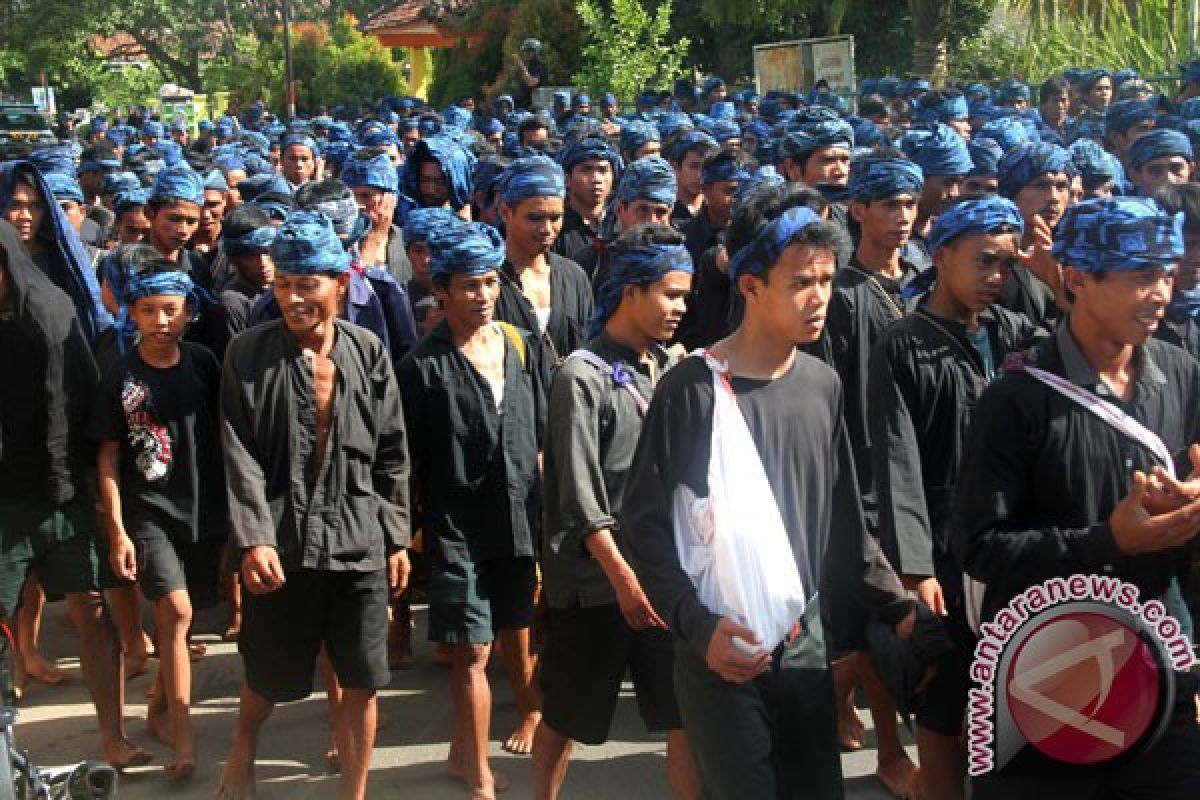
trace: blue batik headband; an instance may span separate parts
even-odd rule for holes
[[[647,244],[635,248],[610,250],[608,277],[597,290],[595,310],[589,324],[588,337],[592,338],[600,333],[618,307],[625,287],[631,285],[646,286],[661,280],[668,272],[679,271],[692,274],[694,270],[692,258],[685,245]]]
[[[1052,254],[1059,263],[1086,272],[1125,272],[1151,268],[1163,268],[1171,272],[1184,255],[1184,213],[1170,214],[1151,198],[1117,197],[1086,200],[1068,208],[1056,231]]]
[[[823,218],[805,205],[789,209],[762,229],[753,239],[734,254],[728,264],[727,271],[731,281],[735,283],[741,274],[757,275],[776,262],[786,247],[801,233],[811,225],[821,223]]]

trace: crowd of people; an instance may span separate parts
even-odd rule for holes
[[[865,746],[854,697],[861,686],[875,723],[879,780],[898,799],[1018,798],[1055,790],[1070,798],[1194,798],[1200,790],[1200,735],[1193,675],[1174,673],[1173,706],[1156,741],[1123,760],[1079,770],[1032,756],[1007,770],[967,779],[963,729],[977,626],[1035,582],[1078,573],[1116,575],[1167,606],[1191,633],[1188,602],[1200,508],[1200,182],[1191,182],[1200,140],[1200,61],[1187,66],[1169,97],[1128,71],[1070,69],[1039,84],[938,86],[893,78],[864,80],[854,110],[821,83],[808,92],[733,90],[720,77],[642,93],[624,115],[614,97],[556,94],[550,110],[528,109],[546,73],[531,39],[515,61],[520,97],[463,98],[439,112],[408,96],[281,121],[257,103],[197,126],[141,109],[95,118],[57,146],[0,166],[0,604],[18,645],[18,683],[64,679],[37,644],[44,603],[65,597],[108,763],[122,769],[152,760],[124,734],[124,681],[158,658],[147,723],[172,752],[166,772],[191,777],[199,755],[190,717],[193,612],[224,602],[245,670],[237,721],[216,797],[252,797],[257,741],[275,705],[308,697],[318,673],[329,699],[330,759],[341,768],[340,797],[364,798],[377,725],[376,693],[412,661],[413,601],[426,602],[433,657],[450,668],[454,727],[446,768],[476,800],[494,798],[510,781],[489,766],[492,655],[504,664],[520,717],[504,748],[531,756],[536,798],[563,791],[574,743],[604,743],[627,675],[648,731],[665,734],[668,784],[677,798],[843,797],[840,752]],[[1096,409],[1132,417],[1151,437],[1135,440]],[[905,752],[898,728],[915,718],[919,766]]]

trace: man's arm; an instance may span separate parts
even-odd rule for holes
[[[97,456],[97,477],[101,509],[100,520],[107,538],[110,563],[117,576],[125,580],[134,580],[136,576],[136,556],[133,544],[124,528],[122,506],[119,488],[119,472],[120,444],[115,441],[107,440],[100,443]]]

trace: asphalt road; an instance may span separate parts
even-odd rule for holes
[[[461,785],[443,774],[452,722],[447,671],[429,664],[429,649],[421,634],[415,637],[417,667],[393,673],[393,684],[380,694],[380,708],[391,720],[379,733],[372,762],[369,797],[403,797],[456,800],[467,796]],[[169,753],[145,729],[145,695],[150,676],[137,677],[127,684],[127,726],[132,739],[157,755],[153,764],[122,777],[119,796],[131,800],[190,800],[211,797],[223,764],[236,713],[242,666],[234,645],[221,642],[217,634],[225,626],[222,613],[215,611],[198,616],[198,640],[208,643],[208,655],[194,666],[194,716],[200,750],[197,773],[189,782],[172,782],[163,774],[161,765],[169,760]],[[65,609],[59,604],[48,607],[43,634],[43,650],[71,672],[71,681],[62,687],[32,686],[22,702],[15,740],[40,764],[65,764],[99,756],[99,739],[93,710],[79,678],[76,636],[59,625]],[[564,800],[605,800],[670,797],[663,769],[665,749],[663,739],[644,733],[631,692],[623,692],[609,744],[576,749],[563,794]],[[327,707],[319,690],[307,700],[279,707],[264,729],[258,763],[259,797],[301,800],[334,797],[336,778],[324,772],[323,757],[327,740]],[[505,798],[526,798],[532,795],[529,759],[504,753],[498,744],[515,722],[515,709],[502,667],[491,670],[495,695],[492,732],[493,767],[511,777],[512,787]],[[848,799],[886,800],[889,796],[873,776],[876,753],[870,749],[842,756]],[[418,632],[423,634],[424,614],[417,613]]]

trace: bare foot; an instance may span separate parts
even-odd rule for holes
[[[189,657],[191,662],[194,663],[199,661],[207,655],[207,645],[199,642],[192,642],[188,644]]]
[[[119,771],[148,764],[154,759],[152,754],[138,747],[126,739],[122,738],[112,745],[104,744],[104,759],[115,769]]]
[[[331,730],[328,746],[324,756],[326,771],[330,774],[339,774],[341,770],[339,749],[336,740],[335,736]]]
[[[125,680],[130,680],[148,672],[148,665],[149,657],[143,653],[141,656],[135,656],[125,655],[123,659],[123,669]]]
[[[147,715],[147,728],[158,740],[169,746],[173,746],[175,737],[173,727],[167,714],[165,707],[157,708],[153,699],[148,706]]]
[[[847,751],[856,751],[864,749],[865,727],[852,701],[840,705],[838,716],[838,737],[841,748]]]
[[[541,718],[540,712],[529,712],[502,746],[505,751],[521,755],[531,754],[535,731]]]
[[[165,770],[169,776],[176,780],[185,780],[190,778],[194,775],[196,762],[196,746],[194,733],[189,719],[185,724],[178,726],[175,733],[174,757],[172,762],[166,765]]]
[[[495,793],[503,793],[509,789],[511,782],[505,773],[491,770],[491,788],[486,787],[485,782],[481,780],[474,780],[468,775],[468,771],[463,767],[448,760],[447,765],[447,772],[449,776],[467,785],[472,791],[472,800],[485,800],[493,797]]]
[[[34,651],[23,654],[24,673],[27,678],[49,686],[56,686],[66,682],[68,674],[44,657],[41,653]]]
[[[899,800],[922,800],[923,796],[921,789],[920,774],[916,765],[905,755],[885,763],[880,763],[875,773],[877,777],[891,795]]]
[[[238,749],[235,745],[223,770],[220,781],[214,796],[214,800],[247,800],[256,796],[254,768],[253,758],[242,754],[236,754]]]
[[[222,635],[222,639],[227,642],[236,642],[239,638],[242,623],[240,614],[234,615],[228,627]]]

